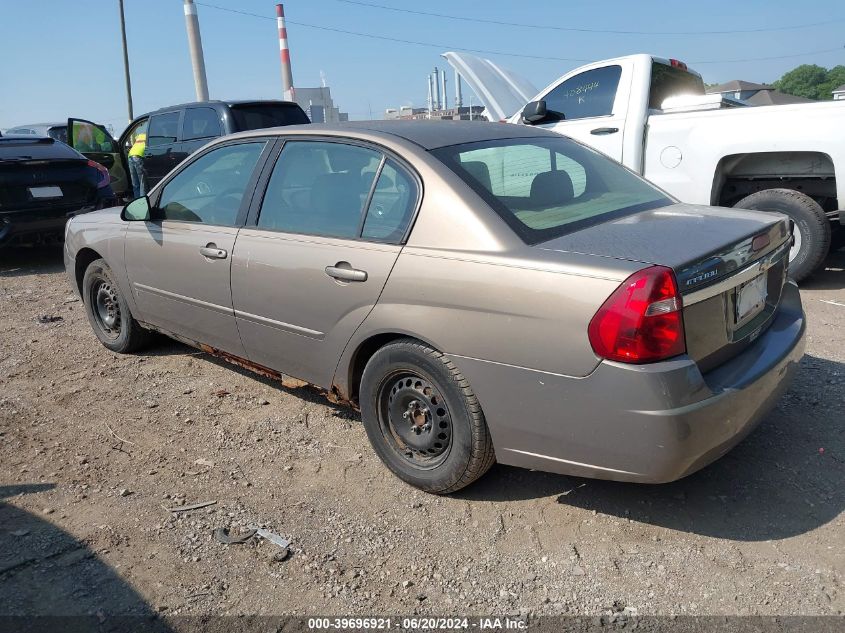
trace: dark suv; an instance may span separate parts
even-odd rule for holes
[[[187,103],[159,109],[135,118],[122,134],[115,144],[121,152],[123,162],[128,174],[127,155],[138,133],[145,132],[147,137],[144,159],[148,190],[154,186],[172,169],[193,152],[214,138],[236,132],[263,128],[310,123],[306,114],[299,105],[293,102],[274,100],[256,101],[212,101]],[[89,122],[78,119],[68,121],[68,129],[72,129],[73,123],[94,125]],[[115,191],[119,195],[132,198],[131,186],[124,191]],[[74,144],[74,138],[71,134],[70,145]]]

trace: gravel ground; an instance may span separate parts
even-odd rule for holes
[[[98,344],[64,275],[59,249],[4,251],[0,269],[0,614],[192,614],[599,614],[629,608],[643,614],[844,614],[845,557],[845,439],[842,397],[845,379],[845,250],[830,256],[825,270],[801,289],[809,319],[808,351],[795,384],[763,425],[731,453],[700,473],[670,485],[642,486],[572,478],[496,466],[482,481],[445,499],[421,493],[395,479],[372,454],[356,412],[329,404],[310,388],[288,389],[166,339],[140,356],[117,356]],[[266,541],[227,546],[212,540],[212,529],[225,526],[235,534],[255,523],[291,539],[290,556],[281,562],[278,547]],[[206,501],[217,503],[192,512],[171,513],[166,508]]]

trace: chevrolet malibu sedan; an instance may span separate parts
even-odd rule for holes
[[[453,493],[483,475],[494,462],[547,471],[613,480],[656,483],[678,479],[719,458],[753,429],[787,387],[804,351],[805,320],[797,287],[785,277],[792,229],[786,216],[682,204],[601,154],[559,135],[534,128],[479,122],[372,122],[334,126],[297,126],[243,133],[219,139],[196,152],[149,193],[125,206],[75,217],[66,228],[65,257],[69,278],[82,297],[95,334],[108,349],[122,353],[138,350],[154,330],[266,375],[294,377],[326,390],[331,400],[359,405],[367,435],[384,464],[403,480],[432,493]]]

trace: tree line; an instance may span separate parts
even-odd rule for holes
[[[779,79],[773,83],[774,87],[782,92],[797,96],[818,100],[831,100],[833,90],[845,84],[845,65],[838,65],[829,69],[813,64],[803,64],[786,73]]]

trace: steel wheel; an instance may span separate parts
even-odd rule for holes
[[[378,402],[379,421],[382,432],[389,446],[405,462],[415,468],[424,470],[436,468],[447,459],[451,447],[452,431],[452,419],[444,398],[436,386],[424,377],[412,372],[402,372],[387,377],[381,384],[377,398]]]
[[[114,352],[121,353],[128,353],[139,349],[149,341],[150,335],[134,318],[111,269],[103,259],[96,259],[88,265],[83,276],[80,289],[87,317],[95,335],[104,346]]]
[[[93,315],[98,326],[107,337],[114,340],[120,336],[122,322],[120,305],[117,293],[108,279],[98,279],[94,284],[91,293],[94,297]]]
[[[459,490],[482,476],[495,462],[492,440],[479,403],[467,380],[448,357],[425,343],[411,338],[400,338],[382,346],[370,357],[362,374],[359,391],[362,421],[371,444],[379,458],[393,473],[406,482],[428,492],[446,494]]]

